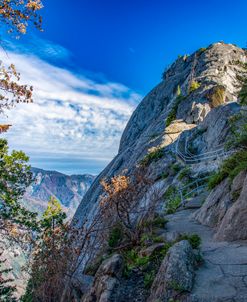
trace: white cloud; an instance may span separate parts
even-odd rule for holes
[[[27,53],[19,53],[11,51],[6,58],[5,53],[0,54],[6,64],[12,61],[21,74],[22,82],[34,86],[34,104],[20,104],[8,112],[8,117],[2,117],[0,122],[6,122],[14,125],[6,135],[9,141],[11,148],[23,150],[32,157],[56,154],[65,157],[100,159],[110,160],[117,151],[120,137],[127,121],[140,99],[139,95],[122,84],[114,83],[100,83],[90,79],[81,74],[77,75],[68,70],[54,66],[35,56]],[[53,49],[51,44],[48,49]]]

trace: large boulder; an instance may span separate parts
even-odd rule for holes
[[[195,256],[192,248],[188,241],[184,240],[177,243],[172,247],[171,247],[163,261],[154,281],[151,289],[151,293],[147,301],[150,302],[155,302],[160,301],[164,302],[169,301],[177,298],[185,292],[189,292],[192,290],[194,277],[195,273],[194,272]]]
[[[82,298],[81,302],[115,302],[116,300],[115,296],[115,292],[119,285],[119,280],[122,274],[123,268],[123,259],[121,255],[115,254],[110,258],[104,261],[99,268],[96,274],[95,279],[93,285],[88,293]]]
[[[235,180],[232,187],[233,200],[233,204],[231,208],[227,211],[221,223],[218,228],[215,238],[219,240],[233,241],[234,240],[247,240],[247,172],[244,171],[238,175]],[[234,201],[235,196],[240,196]]]

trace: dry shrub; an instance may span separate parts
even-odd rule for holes
[[[116,224],[120,227],[123,234],[122,242],[116,249],[120,249],[132,246],[138,245],[144,230],[144,224],[149,220],[153,219],[155,215],[155,211],[157,204],[161,197],[160,190],[152,187],[153,183],[146,175],[146,169],[139,168],[134,171],[134,173],[128,176],[124,175],[120,175],[113,177],[110,181],[102,180],[101,183],[105,193],[101,198],[101,205],[107,205],[105,213],[108,223],[111,228]]]
[[[225,103],[226,95],[226,88],[223,86],[220,85],[213,87],[210,91],[207,96],[210,101],[212,107],[214,108],[219,106]]]

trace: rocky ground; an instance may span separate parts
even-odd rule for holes
[[[223,242],[216,241],[214,238],[214,231],[211,227],[204,226],[199,223],[193,217],[193,213],[197,210],[182,210],[168,217],[169,221],[167,225],[167,232],[192,233],[196,233],[201,237],[202,241],[200,249],[203,260],[203,262],[195,272],[195,279],[191,294],[189,296],[192,301],[203,301],[207,302],[216,301],[231,301],[242,302],[247,301],[247,241]]]

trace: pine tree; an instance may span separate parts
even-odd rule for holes
[[[11,283],[13,280],[11,278],[3,277],[5,276],[12,271],[11,269],[7,269],[3,268],[4,266],[5,260],[4,260],[1,258],[3,253],[1,251],[0,256],[0,301],[3,302],[15,302],[17,301],[15,297],[14,298],[14,294],[16,290],[15,285],[14,287]]]
[[[67,256],[69,252],[67,241],[68,240],[67,233],[68,224],[65,222],[66,216],[58,200],[53,197],[51,197],[47,207],[40,222],[41,226],[41,233],[37,239],[33,255],[30,278],[26,292],[22,299],[23,302],[37,301],[48,302],[54,302],[59,301],[59,297],[61,293],[63,277],[67,267]]]

